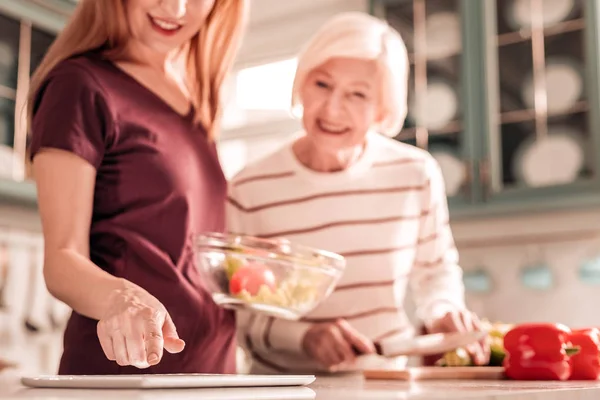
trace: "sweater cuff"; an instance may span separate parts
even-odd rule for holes
[[[304,354],[303,341],[306,332],[311,328],[312,324],[306,322],[296,321],[291,321],[280,319],[274,319],[267,336],[271,347],[276,350],[291,352],[297,354]]]

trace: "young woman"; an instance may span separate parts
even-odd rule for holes
[[[214,140],[218,132],[221,111],[219,90],[233,62],[246,21],[249,1],[237,0],[82,0],[68,24],[53,44],[33,78],[29,106],[31,121],[31,153],[45,241],[45,280],[51,293],[74,309],[64,335],[64,352],[59,369],[60,374],[185,373],[235,373],[234,315],[215,306],[193,266],[192,236],[198,232],[224,230],[226,182],[218,161]]]
[[[344,13],[333,18],[316,33],[299,56],[292,96],[294,107],[302,110],[303,133],[300,138],[242,171],[230,184],[229,230],[269,238],[284,237],[298,243],[334,251],[347,257],[347,269],[334,293],[302,321],[294,322],[239,313],[240,339],[252,357],[252,372],[305,371],[327,371],[359,367],[355,352],[373,355],[374,344],[392,336],[409,337],[415,334],[404,308],[407,291],[410,287],[418,317],[432,333],[479,329],[479,321],[465,306],[458,255],[449,223],[443,178],[438,165],[428,152],[400,143],[380,134],[395,136],[402,128],[406,114],[409,64],[405,46],[399,34],[381,20],[362,13]],[[479,343],[469,348],[476,363],[486,363],[487,353]],[[407,359],[401,357],[390,362],[401,366]],[[380,362],[372,356],[360,360]]]

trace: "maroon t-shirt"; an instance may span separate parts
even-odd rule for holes
[[[205,231],[224,231],[224,208],[227,184],[218,160],[215,144],[208,141],[205,131],[193,123],[193,111],[182,117],[159,97],[128,74],[97,54],[89,53],[63,62],[54,69],[40,89],[35,105],[31,144],[31,158],[43,147],[63,149],[80,156],[97,169],[90,237],[90,255],[93,262],[105,271],[138,284],[159,299],[171,315],[181,338],[187,343],[184,351],[173,355],[166,352],[158,366],[140,370],[134,367],[121,367],[106,358],[99,343],[96,332],[97,322],[73,312],[64,335],[64,350],[59,369],[59,374],[190,373],[235,373],[235,321],[233,313],[217,307],[206,290],[194,266],[193,235]]]

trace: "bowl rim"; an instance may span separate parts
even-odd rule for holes
[[[274,256],[286,261],[300,262],[307,267],[323,269],[329,268],[341,271],[345,270],[346,266],[346,261],[345,257],[337,253],[291,242],[290,240],[284,238],[270,239],[249,235],[226,232],[204,232],[194,236],[194,246],[196,250],[202,248],[210,248],[215,250],[239,252],[243,253],[247,252],[249,256],[255,251],[261,252],[266,251],[270,256]],[[275,250],[275,248],[281,248],[283,245],[289,249],[289,254]],[[314,265],[317,260],[318,264]]]

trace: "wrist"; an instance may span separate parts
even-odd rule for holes
[[[443,319],[447,314],[457,312],[463,311],[464,309],[463,305],[456,304],[446,301],[439,301],[430,305],[425,313],[425,317],[422,321],[425,327],[429,330],[433,329],[437,325],[439,321]]]
[[[141,288],[133,283],[123,278],[115,277],[104,284],[103,287],[96,287],[99,289],[95,296],[99,297],[101,300],[97,302],[99,306],[97,313],[98,317],[97,319],[101,319],[108,315],[113,307],[113,304],[117,303],[121,303],[133,296],[135,292],[139,291]]]

